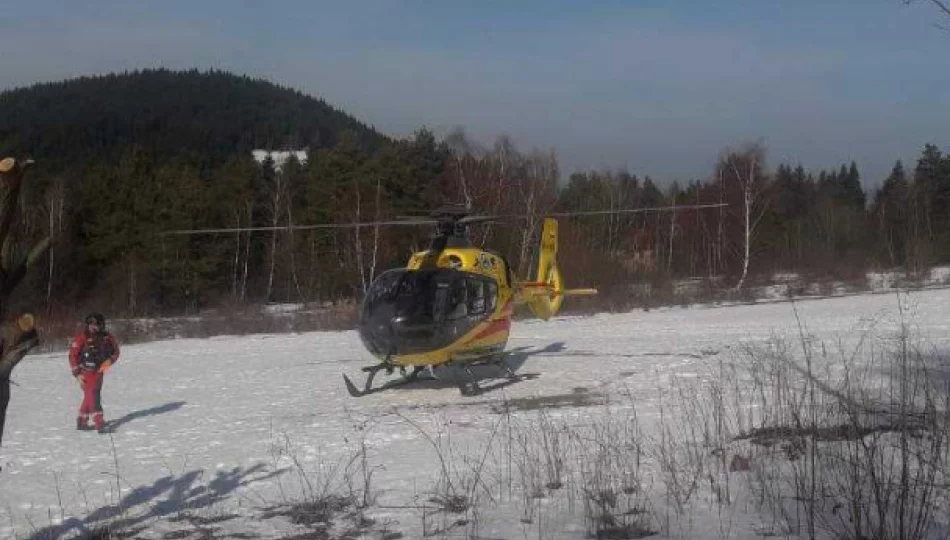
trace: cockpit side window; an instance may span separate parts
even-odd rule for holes
[[[484,287],[485,283],[478,279],[470,278],[466,280],[468,311],[470,315],[478,315],[483,314],[486,310],[485,294]]]
[[[436,289],[434,299],[431,303],[431,307],[433,311],[432,316],[432,321],[440,322],[444,319],[446,311],[446,299],[450,292],[450,284],[439,280],[436,284]]]
[[[464,279],[457,279],[452,282],[450,292],[447,313],[447,320],[454,320],[466,317],[469,313],[468,312],[466,299],[467,297],[467,292]]]
[[[487,311],[492,312],[496,309],[497,303],[497,285],[494,281],[486,282],[486,301]]]

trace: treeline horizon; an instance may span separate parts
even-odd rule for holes
[[[16,110],[0,127],[0,154],[38,160],[24,188],[24,210],[17,226],[27,241],[51,235],[54,246],[16,293],[14,307],[66,314],[93,308],[118,316],[190,315],[206,308],[266,303],[358,301],[374,276],[385,269],[404,265],[412,251],[426,248],[431,229],[424,227],[372,227],[169,236],[160,233],[177,229],[269,227],[374,221],[423,214],[446,204],[466,204],[473,213],[526,215],[521,221],[484,223],[471,229],[474,244],[502,253],[521,278],[529,272],[542,216],[550,212],[724,204],[720,208],[561,218],[560,262],[569,286],[598,286],[611,309],[629,307],[637,283],[660,284],[687,277],[709,277],[723,288],[741,289],[749,278],[783,271],[858,280],[868,269],[903,268],[915,273],[950,259],[950,161],[935,145],[925,145],[915,163],[897,163],[878,189],[864,190],[858,163],[847,162],[832,170],[808,169],[797,163],[769,164],[767,147],[753,144],[724,149],[705,178],[662,186],[629,170],[573,172],[563,183],[556,151],[521,151],[504,135],[482,149],[458,130],[440,140],[424,128],[404,140],[387,137],[312,98],[262,82],[220,73],[158,71],[46,85],[0,94],[0,113]],[[249,151],[256,149],[307,149],[307,162],[257,163]],[[72,116],[40,112],[58,99],[72,99]]]

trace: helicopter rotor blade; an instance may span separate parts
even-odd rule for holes
[[[164,231],[160,235],[220,234],[225,233],[263,231],[300,230],[331,229],[340,229],[382,226],[405,226],[434,225],[438,221],[431,219],[416,219],[412,220],[385,221],[350,223],[336,223],[309,225],[277,226],[221,228],[199,229],[188,229]]]
[[[660,207],[649,207],[634,209],[601,210],[589,211],[562,212],[548,213],[544,217],[568,217],[573,216],[596,215],[621,214],[658,212],[697,209],[701,209],[716,208],[728,206],[728,203],[711,203],[709,204],[683,205]]]
[[[618,209],[583,211],[561,212],[547,212],[534,215],[530,214],[475,215],[466,217],[459,220],[459,223],[472,224],[491,221],[515,219],[524,219],[534,217],[569,217],[576,216],[622,214],[643,213],[686,210],[716,208],[728,206],[728,203],[711,203],[707,204],[681,205],[674,206],[633,208],[629,209]]]
[[[353,223],[335,223],[308,225],[220,228],[171,230],[159,233],[163,236],[176,235],[208,234],[221,234],[239,232],[330,229],[347,229],[363,227],[390,226],[409,226],[436,225],[447,220],[454,221],[450,218],[437,219],[432,217],[406,216],[397,216],[395,220]],[[708,204],[682,205],[675,206],[622,209],[543,213],[536,216],[529,214],[469,215],[453,220],[462,226],[497,221],[524,219],[535,217],[563,217],[620,214],[645,213],[684,210],[718,208],[728,206],[728,203],[712,203]]]
[[[461,224],[470,225],[487,222],[502,220],[510,218],[514,216],[492,215],[473,215],[462,218],[458,222]]]

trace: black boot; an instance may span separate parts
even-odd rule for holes
[[[93,428],[92,427],[88,425],[87,419],[81,416],[77,418],[77,425],[76,429],[79,430],[90,430]]]

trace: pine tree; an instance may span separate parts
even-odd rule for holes
[[[903,167],[902,162],[898,160],[880,189],[876,192],[872,210],[877,222],[878,234],[886,254],[888,262],[895,266],[906,264],[907,260],[909,225],[908,215],[909,207],[909,185]]]
[[[927,144],[918,160],[915,170],[913,185],[920,216],[920,227],[931,243],[935,240],[936,232],[934,220],[934,209],[933,204],[937,188],[940,165],[942,157],[940,151],[935,145]]]
[[[866,196],[861,185],[860,178],[856,163],[852,161],[848,170],[843,176],[843,197],[846,203],[856,209],[863,211],[866,205]]]

